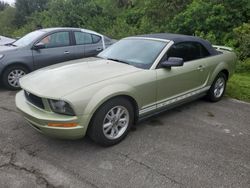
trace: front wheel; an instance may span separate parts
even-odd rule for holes
[[[134,116],[134,112],[132,104],[127,100],[125,98],[119,97],[118,98],[112,99],[108,101],[99,108],[95,114],[93,118],[90,126],[88,132],[88,134],[92,140],[101,145],[106,146],[110,146],[114,145],[118,143],[124,139],[128,133],[131,126],[133,122]]]
[[[213,83],[210,89],[209,90],[207,95],[208,99],[212,102],[216,102],[222,99],[222,98],[224,94],[226,89],[227,79],[226,75],[222,72],[218,74]]]
[[[3,83],[7,88],[12,90],[16,90],[20,89],[19,80],[21,77],[25,76],[28,72],[27,68],[24,67],[19,65],[9,66],[3,73],[3,75],[2,80],[3,78]]]

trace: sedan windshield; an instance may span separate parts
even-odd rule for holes
[[[45,32],[41,31],[37,30],[39,31],[35,31],[28,34],[14,42],[13,45],[18,46],[26,46],[28,45],[36,39],[43,35]]]
[[[166,42],[153,40],[145,39],[135,39],[131,38],[129,39],[125,39],[121,40],[105,50],[98,55],[98,57],[99,57],[119,62],[120,63],[124,63],[132,65],[139,68],[148,69],[150,68],[163,49],[167,44]]]

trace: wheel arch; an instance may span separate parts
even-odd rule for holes
[[[221,72],[225,74],[226,76],[227,81],[229,78],[229,71],[226,69],[222,69],[224,70],[221,70],[218,74]]]
[[[135,123],[138,119],[139,113],[139,107],[137,102],[135,98],[130,95],[126,94],[116,94],[118,95],[111,96],[107,98],[103,101],[99,103],[93,111],[92,114],[91,119],[93,118],[95,113],[97,112],[99,108],[109,101],[114,99],[117,98],[124,98],[129,101],[132,105],[134,110],[135,117],[135,121],[134,119]]]
[[[116,94],[118,95],[111,96],[107,98],[96,106],[96,108],[94,109],[90,118],[87,125],[86,131],[87,133],[90,127],[94,117],[98,110],[102,106],[109,101],[114,99],[117,98],[121,98],[119,97],[127,99],[132,105],[134,110],[134,117],[133,124],[134,124],[138,121],[139,117],[139,108],[138,103],[134,97],[130,95],[126,94]]]
[[[2,76],[3,74],[9,67],[16,66],[22,66],[28,70],[30,73],[31,69],[29,66],[22,62],[16,62],[9,64],[4,67],[1,73]]]
[[[209,85],[213,85],[212,84],[219,73],[222,72],[226,75],[227,79],[228,80],[230,76],[230,73],[229,68],[227,63],[223,62],[221,62],[221,63],[217,65],[217,66],[213,71],[209,79]]]

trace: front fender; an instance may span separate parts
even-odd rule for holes
[[[132,98],[136,101],[138,106],[142,105],[141,104],[139,97],[136,92],[135,88],[126,84],[115,84],[117,85],[113,85],[107,86],[103,88],[96,93],[94,95],[90,100],[84,110],[83,114],[94,114],[97,109],[104,103],[110,99],[117,96],[121,96],[123,95],[128,96]]]

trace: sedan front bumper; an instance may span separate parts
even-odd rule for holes
[[[28,102],[27,101],[24,94],[24,91],[20,91],[20,92],[16,94],[16,106],[18,110],[19,110],[31,127],[35,128],[38,131],[48,136],[57,138],[66,139],[78,139],[84,137],[86,133],[87,125],[83,124],[89,119],[89,116],[84,116],[79,119],[77,116],[70,116],[62,115],[51,112],[46,111],[34,106]],[[65,127],[51,127],[47,125],[50,123],[76,123],[79,125],[75,127],[63,128]]]

